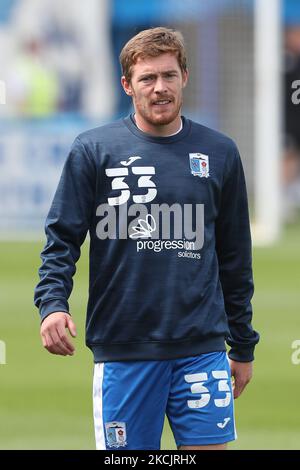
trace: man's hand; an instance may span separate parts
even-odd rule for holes
[[[235,399],[239,397],[248,383],[249,383],[252,377],[253,367],[253,362],[237,362],[229,359],[231,370],[231,374],[234,380],[233,386],[234,398]]]
[[[70,315],[65,312],[55,312],[48,315],[42,323],[40,332],[42,340],[43,346],[51,353],[65,356],[74,354],[75,349],[71,342],[70,342],[66,332],[66,327],[74,338],[76,335],[76,326],[72,320]]]

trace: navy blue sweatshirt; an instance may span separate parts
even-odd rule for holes
[[[69,312],[68,299],[72,290],[72,281],[81,246],[89,231],[90,245],[89,295],[86,325],[86,344],[93,352],[95,361],[158,360],[177,358],[215,351],[225,350],[225,340],[230,346],[229,357],[236,361],[247,362],[253,360],[253,352],[259,336],[251,327],[253,285],[251,261],[251,243],[246,189],[241,160],[235,143],[226,136],[183,117],[183,128],[178,134],[168,137],[153,137],[139,130],[131,117],[82,133],[76,138],[65,164],[57,190],[46,221],[47,242],[41,256],[40,281],[35,290],[35,301],[42,319],[56,311]]]

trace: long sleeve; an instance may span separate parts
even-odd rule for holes
[[[94,201],[96,172],[94,162],[88,153],[78,137],[74,142],[66,162],[48,215],[46,220],[45,229],[47,240],[46,244],[41,254],[42,265],[39,271],[40,281],[35,289],[34,300],[35,304],[39,309],[42,320],[51,313],[57,311],[69,312],[68,299],[71,293],[73,285],[73,276],[76,270],[76,263],[80,256],[80,248],[85,239],[88,230],[90,226],[91,217],[93,213]]]
[[[223,293],[230,334],[226,340],[231,349],[228,354],[231,359],[242,362],[249,362],[253,360],[254,347],[259,340],[259,334],[253,330],[251,323],[252,319],[252,311],[251,300],[254,290],[252,270],[251,239],[246,188],[244,174],[238,151],[235,147],[228,157],[228,169],[224,179],[219,214],[216,223],[216,248],[219,265],[219,272]]]

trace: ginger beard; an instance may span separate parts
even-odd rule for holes
[[[132,68],[132,77],[129,83],[123,77],[122,82],[125,92],[132,97],[137,121],[145,132],[149,132],[157,128],[168,126],[170,131],[176,131],[180,120],[180,115],[183,99],[183,90],[187,81],[187,72],[182,72],[178,63],[176,55],[169,53],[164,53],[157,57],[152,57],[143,59],[139,58],[136,63]]]
[[[167,125],[175,121],[178,116],[179,116],[182,105],[182,93],[181,97],[161,96],[157,100],[153,100],[150,104],[144,99],[138,96],[133,94],[134,103],[134,107],[137,114],[145,121],[149,124],[155,126]],[[157,101],[162,101],[168,101],[168,104],[157,104]]]

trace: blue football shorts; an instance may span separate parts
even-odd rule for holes
[[[165,414],[167,416],[178,447],[183,445],[192,446],[226,443],[236,438],[230,368],[226,352],[214,352],[185,358],[156,361],[131,361],[96,363],[94,371],[93,398],[96,447],[100,450],[120,450],[159,449]]]

